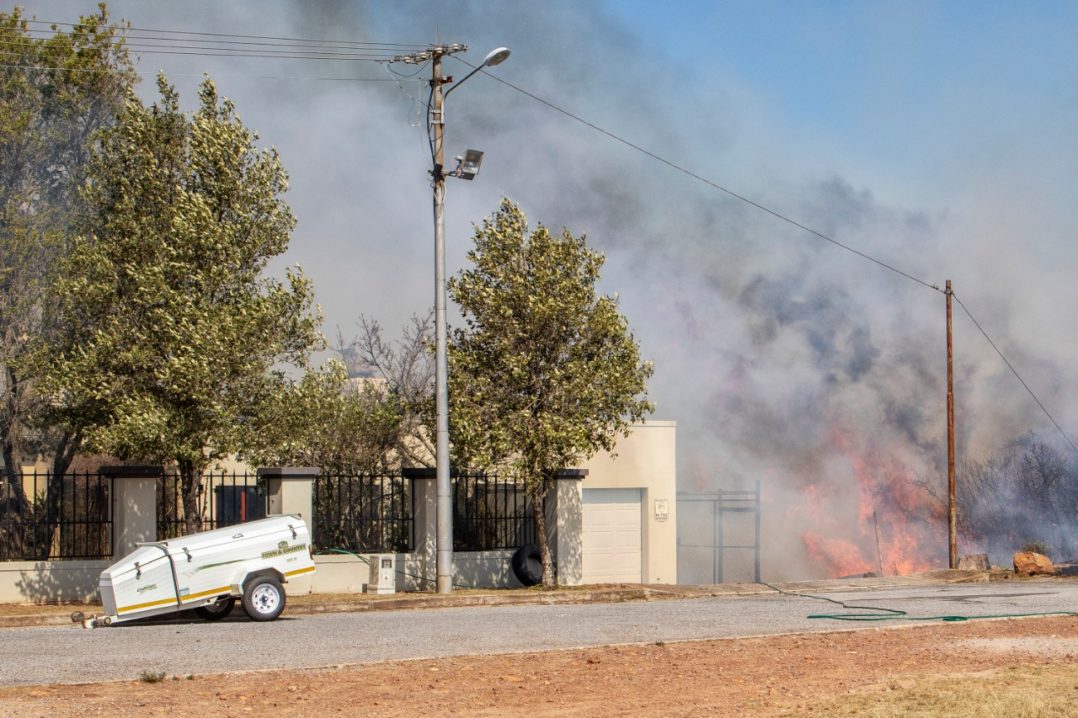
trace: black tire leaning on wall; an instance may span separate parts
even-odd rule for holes
[[[526,587],[534,586],[542,580],[542,562],[539,547],[533,544],[525,544],[514,553],[511,560],[511,566],[514,574],[519,582]]]

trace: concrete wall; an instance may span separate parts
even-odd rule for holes
[[[99,598],[98,586],[99,574],[112,562],[96,560],[92,561],[69,560],[56,561],[0,562],[0,603],[44,603],[93,602]]]
[[[604,451],[582,465],[589,473],[582,483],[582,489],[621,488],[642,490],[642,559],[641,576],[644,583],[673,584],[677,582],[676,455],[676,421],[649,421],[633,427],[629,436],[619,440],[614,456]]]
[[[456,588],[516,588],[521,587],[511,569],[510,563],[513,550],[478,552],[458,552],[454,554],[453,581]],[[369,580],[371,555],[316,555],[315,560],[317,570],[312,577],[311,594],[354,593],[364,592]],[[436,577],[433,566],[414,554],[395,554],[396,580],[397,591],[413,591],[434,590]],[[423,573],[430,565],[430,572]]]

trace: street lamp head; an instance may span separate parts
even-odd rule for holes
[[[499,47],[489,52],[484,58],[481,64],[477,66],[457,83],[445,90],[446,97],[458,87],[466,81],[484,68],[494,66],[501,63],[510,56],[511,52],[507,47]]]
[[[509,57],[511,53],[510,49],[505,47],[498,47],[487,54],[484,59],[482,65],[484,67],[491,67],[499,64]]]

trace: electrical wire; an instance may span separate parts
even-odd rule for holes
[[[224,74],[235,75],[257,80],[275,80],[301,82],[316,81],[340,82],[377,83],[395,82],[390,78],[341,77],[325,76],[309,76],[295,75],[291,76],[273,75],[254,75],[243,73],[236,73],[225,69]],[[100,68],[64,67],[30,64],[9,64],[0,62],[0,68],[23,70],[77,72],[99,72]],[[203,77],[204,73],[169,73],[168,77]],[[144,77],[155,77],[158,71],[142,71],[132,67],[134,72]],[[0,60],[5,58],[0,52]]]
[[[319,44],[351,48],[374,47],[378,48],[421,49],[428,47],[428,43],[376,43],[355,41],[326,40],[311,38],[302,38],[282,36],[270,36],[192,31],[171,30],[137,27],[131,27],[123,28],[127,31],[156,33],[197,37],[230,38],[242,38],[246,40],[263,40],[299,43]],[[37,20],[27,20],[27,24],[79,28],[82,24]]]
[[[1063,438],[1077,454],[1078,447],[1056,420],[1018,372],[1013,365],[962,301],[952,292],[953,297],[974,325],[1023,387],[1029,394],[1037,405]]]
[[[400,43],[381,43],[333,41],[315,39],[151,29],[147,28],[120,28],[122,35],[116,42],[137,54],[182,55],[281,59],[389,62],[404,49],[418,48],[423,46]],[[0,43],[4,45],[26,46],[36,39],[47,39],[57,35],[78,36],[78,31],[67,32],[55,29],[59,26],[78,28],[75,24],[44,21],[27,21],[36,25],[49,25],[50,31],[34,29],[28,31],[28,37]],[[136,34],[139,32],[158,33],[154,35]]]
[[[496,75],[482,71],[488,76],[500,83],[584,125],[669,167],[806,232],[927,288],[946,294],[939,286],[915,276],[891,264],[839,241],[784,214],[693,172],[682,166],[589,121]],[[987,333],[963,303],[959,302],[966,314],[1030,395],[1041,410],[1074,451],[1078,454],[1078,445],[1070,438]],[[454,56],[450,57],[475,70],[474,65]]]
[[[174,51],[185,50],[202,51],[208,54],[229,56],[234,55],[239,56],[274,57],[308,59],[371,59],[386,60],[394,56],[388,51],[381,53],[375,50],[366,50],[350,52],[341,52],[330,49],[305,49],[299,46],[275,45],[265,48],[253,48],[245,45],[241,47],[230,47],[226,44],[204,45],[176,44],[182,41],[154,42],[131,42],[129,38],[124,38],[110,44],[130,50],[151,53],[157,51]],[[4,41],[0,44],[18,47],[30,47],[31,40]]]
[[[137,54],[187,55],[247,58],[390,62],[402,48],[422,48],[426,45],[397,43],[371,43],[321,40],[317,39],[169,30],[129,27],[127,31],[177,35],[195,39],[186,41],[208,44],[216,41],[218,46],[167,45],[123,42],[125,46]],[[945,293],[941,288],[868,253],[859,250],[761,203],[715,182],[591,122],[521,87],[453,55],[448,56],[474,70],[478,69],[501,84],[601,134],[675,170],[833,245],[932,290]],[[1078,446],[1062,428],[963,302],[955,297],[962,309],[1072,449],[1078,452]],[[76,71],[80,69],[30,65],[0,64],[4,68]],[[294,78],[302,79],[372,82],[393,80],[369,78]],[[171,43],[185,41],[177,38],[136,36],[130,38]],[[437,153],[429,122],[426,130],[432,163]],[[220,46],[226,44],[287,49],[267,49],[258,51]],[[33,20],[29,24],[76,27],[76,24]],[[399,77],[411,78],[423,71],[421,67],[409,75],[392,72]],[[368,54],[332,52],[338,49],[362,50]],[[26,41],[0,43],[5,46],[26,46]],[[427,101],[428,117],[431,111],[433,86]],[[10,51],[0,56],[14,59],[18,54]],[[297,47],[328,48],[324,50],[296,50]],[[262,79],[293,79],[265,75]],[[392,52],[393,56],[373,54],[379,52]],[[240,40],[223,40],[219,38],[244,38]],[[216,40],[201,40],[200,37],[212,37]]]
[[[298,60],[326,60],[350,62],[389,62],[390,56],[386,55],[351,55],[324,53],[307,53],[303,54],[289,53],[272,54],[268,52],[229,51],[223,48],[218,51],[208,51],[172,49],[146,49],[142,46],[127,46],[132,53],[138,55],[161,55],[184,56],[219,57]]]
[[[432,131],[432,122],[428,119],[426,126],[426,130],[432,165],[432,167],[436,166],[436,151],[434,139]],[[427,102],[427,117],[431,118],[433,96],[434,92],[434,86],[432,82]]]
[[[314,41],[280,42],[271,42],[252,40],[201,39],[196,37],[174,37],[132,34],[125,31],[120,37],[125,45],[134,45],[133,40],[153,42],[155,46],[168,47],[173,45],[163,45],[159,43],[200,43],[194,47],[209,46],[214,49],[219,49],[234,45],[242,46],[238,49],[261,48],[277,48],[293,51],[302,51],[306,49],[313,49],[318,52],[332,52],[340,50],[371,52],[400,53],[399,47],[376,44],[359,45]],[[30,29],[27,33],[27,39],[50,39],[59,35],[78,37],[78,33],[59,31],[54,32]]]
[[[887,262],[852,247],[785,215],[780,212],[725,187],[585,119],[498,76],[482,71],[486,75],[514,90],[578,122],[675,170],[756,208],[778,219],[817,237],[927,288],[943,293],[940,287],[902,270]],[[452,56],[455,60],[475,70],[475,66],[459,58]]]

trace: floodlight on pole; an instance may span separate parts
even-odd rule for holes
[[[456,157],[458,165],[452,175],[458,178],[468,180],[473,180],[478,173],[482,162],[483,152],[479,150],[469,149],[461,156]]]
[[[444,55],[467,48],[461,46],[431,48],[432,78],[428,121],[433,151],[433,203],[435,234],[436,430],[435,452],[436,472],[436,588],[438,593],[452,593],[453,522],[452,507],[452,489],[449,461],[448,382],[444,217],[445,178],[450,175],[471,181],[478,172],[484,154],[477,150],[468,150],[458,160],[458,167],[448,175],[444,170],[444,101],[447,95],[484,67],[500,64],[511,54],[508,48],[500,47],[487,54],[482,63],[454,85],[443,92],[443,85],[453,81],[442,76],[441,60]]]

